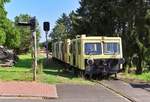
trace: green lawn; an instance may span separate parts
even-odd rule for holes
[[[140,82],[150,82],[150,72],[144,72],[141,74],[136,74],[132,72],[133,73],[120,73],[119,76],[124,79],[126,80]]]
[[[29,54],[25,55],[20,55],[19,58],[20,58],[19,61],[15,66],[11,67],[0,67],[0,80],[3,81],[8,81],[17,80],[21,81],[25,80],[26,81],[30,81],[32,80],[31,65],[31,59]]]
[[[143,72],[142,74],[138,75],[133,73],[131,74],[126,74],[126,77],[134,79],[136,79],[147,82],[150,82],[150,72]]]
[[[79,84],[94,84],[91,82],[78,77],[73,76],[71,73],[66,73],[62,71],[58,72],[58,69],[63,69],[63,66],[55,62],[50,61],[49,65],[44,65],[45,57],[42,55],[40,55],[38,63],[38,70],[39,72],[40,68],[43,68],[43,70],[42,72],[37,74],[37,81],[40,82],[53,84],[62,83]],[[18,62],[15,66],[11,67],[0,67],[0,81],[32,81],[32,70],[31,63],[32,61],[30,53],[25,55],[20,55],[19,58],[20,58]],[[127,79],[138,80],[144,81],[146,82],[150,82],[150,72],[144,72],[143,74],[139,75],[137,75],[133,73],[129,74],[123,73],[121,76]]]
[[[44,62],[45,59],[44,56],[40,56],[39,59],[38,64],[38,68],[43,68],[43,70],[42,72],[37,74],[37,81],[40,82],[53,84],[62,83],[79,84],[94,84],[91,82],[78,77],[73,76],[72,74],[66,73],[65,73],[61,71],[58,74],[58,69],[62,69],[63,67],[57,63],[53,62],[50,61],[49,65],[47,65],[47,66],[43,64]],[[25,55],[20,55],[19,58],[20,58],[18,62],[15,66],[11,67],[6,67],[4,68],[0,67],[0,80],[3,81],[32,81],[32,69],[31,64],[32,61],[30,53]],[[42,61],[43,63],[41,63]]]

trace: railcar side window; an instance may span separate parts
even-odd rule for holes
[[[57,42],[56,44],[56,54],[58,55],[59,50],[59,46]],[[57,55],[57,57],[58,57],[58,56]]]
[[[77,43],[73,42],[72,51],[73,54],[76,54],[76,44]]]
[[[79,40],[78,45],[78,53],[80,56],[81,52],[81,44]]]
[[[101,45],[101,43],[85,43],[85,54],[88,55],[95,55],[102,54]]]
[[[62,43],[60,44],[61,48],[61,52],[64,53],[64,44]]]
[[[69,49],[71,54],[72,52],[72,45],[71,43],[69,48],[71,49]]]
[[[103,45],[104,50],[104,54],[120,54],[120,47],[119,43],[104,43],[104,47]]]

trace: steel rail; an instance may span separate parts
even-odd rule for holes
[[[96,82],[95,83],[100,85],[107,89],[108,90],[109,90],[114,93],[126,99],[131,102],[138,102],[136,100],[125,94],[114,89],[103,83],[104,82],[96,81],[92,80],[92,82]]]

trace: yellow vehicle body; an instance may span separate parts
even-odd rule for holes
[[[61,61],[69,64],[70,62],[69,58],[70,56],[69,49],[70,43],[70,39],[67,39],[63,41],[59,41],[52,44],[52,57],[57,59]]]
[[[69,50],[70,44],[70,39],[68,39],[63,42],[64,46],[63,45],[64,52],[63,50],[64,57],[63,62],[67,63],[68,65],[70,62],[70,58],[69,60],[70,56]]]
[[[87,59],[91,57],[95,59],[119,59],[123,58],[122,49],[122,42],[120,37],[103,37],[99,36],[93,37],[86,37],[85,35],[81,35],[78,39],[78,37],[75,39],[71,40],[72,50],[72,52],[70,52],[70,65],[71,65],[80,69],[84,70],[85,68],[85,63],[84,59]],[[104,43],[118,43],[120,46],[120,53],[118,54],[108,55],[110,54],[104,54],[103,51],[103,46],[102,49],[102,54],[98,55],[86,55],[84,52],[85,49],[84,48],[85,43],[101,43],[102,47]]]
[[[108,59],[122,59],[123,57],[122,46],[122,42],[120,37],[113,37],[95,36],[91,36],[81,35],[79,36],[78,36],[74,39],[70,40],[70,39],[63,40],[65,41],[54,42],[52,46],[53,46],[52,55],[55,58],[62,61],[63,62],[68,64],[81,70],[85,70],[86,66],[85,62],[86,63],[85,59],[99,59],[103,60]],[[86,54],[85,51],[86,48],[85,47],[86,44],[100,44],[101,53],[100,54],[96,54],[90,55],[92,54]],[[118,44],[117,49],[119,49],[119,52],[117,53],[110,54],[106,52],[106,49],[109,49],[108,44],[111,48],[111,44]]]

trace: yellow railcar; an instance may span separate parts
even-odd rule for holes
[[[53,57],[62,61],[63,62],[64,62],[75,68],[77,68],[84,72],[85,75],[87,75],[91,76],[95,74],[108,75],[112,74],[116,74],[121,68],[123,63],[124,63],[122,49],[122,42],[120,37],[112,37],[94,36],[90,37],[85,35],[80,35],[82,36],[78,36],[74,39],[70,40],[68,39],[64,41],[58,42],[53,43]]]
[[[69,50],[70,44],[70,39],[67,39],[63,41],[53,42],[52,45],[52,57],[61,61],[69,64],[70,62],[70,58],[69,60],[70,56]]]

